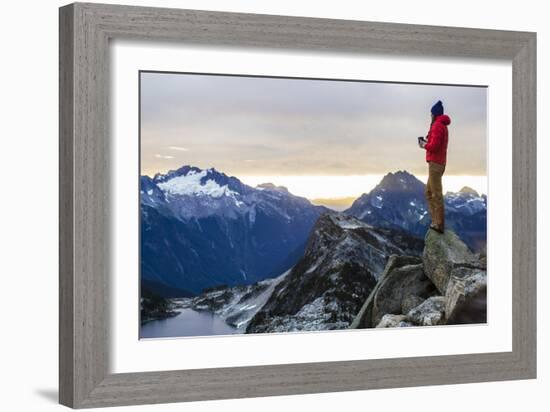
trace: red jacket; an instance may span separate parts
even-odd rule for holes
[[[437,116],[431,126],[427,138],[427,142],[425,146],[426,152],[426,162],[434,162],[439,164],[446,165],[447,150],[448,142],[448,131],[447,126],[452,122],[448,115],[442,114],[444,115]]]

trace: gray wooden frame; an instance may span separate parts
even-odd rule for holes
[[[280,16],[76,3],[60,8],[60,308],[59,313],[60,403],[76,408],[295,394],[536,378],[536,33],[380,23]],[[108,224],[109,145],[108,124],[109,40],[115,38],[172,41],[207,45],[211,44],[355,53],[382,53],[439,56],[493,58],[511,61],[513,66],[513,302],[513,348],[511,352],[369,360],[116,374],[109,374],[108,327]]]

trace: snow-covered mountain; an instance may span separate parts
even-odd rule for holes
[[[353,217],[330,211],[320,217],[311,233],[305,253],[292,269],[279,280],[269,298],[250,321],[246,329],[246,333],[342,329],[349,326],[367,297],[374,287],[387,262],[390,255],[420,255],[424,242],[401,231],[373,227]]]
[[[173,216],[183,221],[193,218],[200,218],[212,215],[219,215],[234,219],[243,214],[254,210],[254,202],[244,200],[251,197],[256,190],[240,182],[237,178],[228,176],[213,169],[204,170],[190,166],[184,166],[179,169],[163,174],[158,174],[152,179],[143,175],[141,179],[142,190],[141,194],[142,198],[141,202],[158,208],[163,201]]]
[[[485,194],[480,195],[475,190],[465,186],[458,192],[447,192],[445,196],[445,204],[448,211],[463,214],[467,216],[471,216],[481,212],[486,212],[487,206],[487,198]]]
[[[405,171],[399,171],[385,175],[378,185],[368,193],[361,195],[345,213],[356,217],[375,226],[398,228],[419,235],[418,224],[428,215],[424,192],[425,185],[413,175]]]
[[[229,285],[248,284],[283,273],[297,261],[303,252],[306,240],[315,221],[327,208],[312,205],[307,199],[292,195],[284,188],[266,184],[255,188],[245,185],[238,179],[224,174],[212,168],[204,170],[196,167],[185,166],[179,169],[163,174],[158,174],[153,178],[141,176],[140,186],[141,220],[141,268],[142,278],[149,286],[157,284],[191,292],[195,294],[206,288],[224,284]]]
[[[345,213],[356,217],[367,223],[377,226],[400,229],[404,230],[416,236],[423,237],[430,222],[430,219],[425,198],[425,184],[406,171],[400,171],[387,174],[375,188],[359,197]],[[485,195],[480,195],[471,188],[466,187],[455,193],[449,192],[445,194],[445,204],[446,226],[453,230],[474,250],[482,249],[486,242],[486,219],[487,199]]]
[[[307,199],[292,195],[287,189],[268,183],[253,187],[214,169],[202,169],[190,166],[184,166],[176,170],[150,177],[141,175],[140,188],[141,210],[141,264],[142,286],[166,297],[197,295],[209,287],[246,285],[277,276],[286,271],[302,258],[308,237],[317,219],[327,209],[310,203]],[[429,220],[424,194],[424,184],[406,171],[387,174],[374,189],[358,198],[345,213],[373,226],[404,231],[420,238],[424,236]],[[466,188],[457,193],[447,193],[445,197],[447,224],[474,250],[480,250],[486,242],[486,197]]]

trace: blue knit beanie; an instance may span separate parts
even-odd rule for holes
[[[442,102],[439,100],[438,102],[433,105],[431,109],[431,113],[435,116],[438,116],[443,114],[444,112],[444,110]]]

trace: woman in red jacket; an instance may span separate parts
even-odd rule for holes
[[[429,174],[425,193],[429,211],[432,221],[430,228],[440,233],[444,233],[445,222],[444,215],[444,204],[442,184],[442,177],[445,170],[447,153],[448,139],[448,130],[447,126],[451,123],[449,116],[445,115],[442,102],[438,101],[431,109],[431,124],[427,139],[421,142],[420,146],[426,150],[426,158]]]

